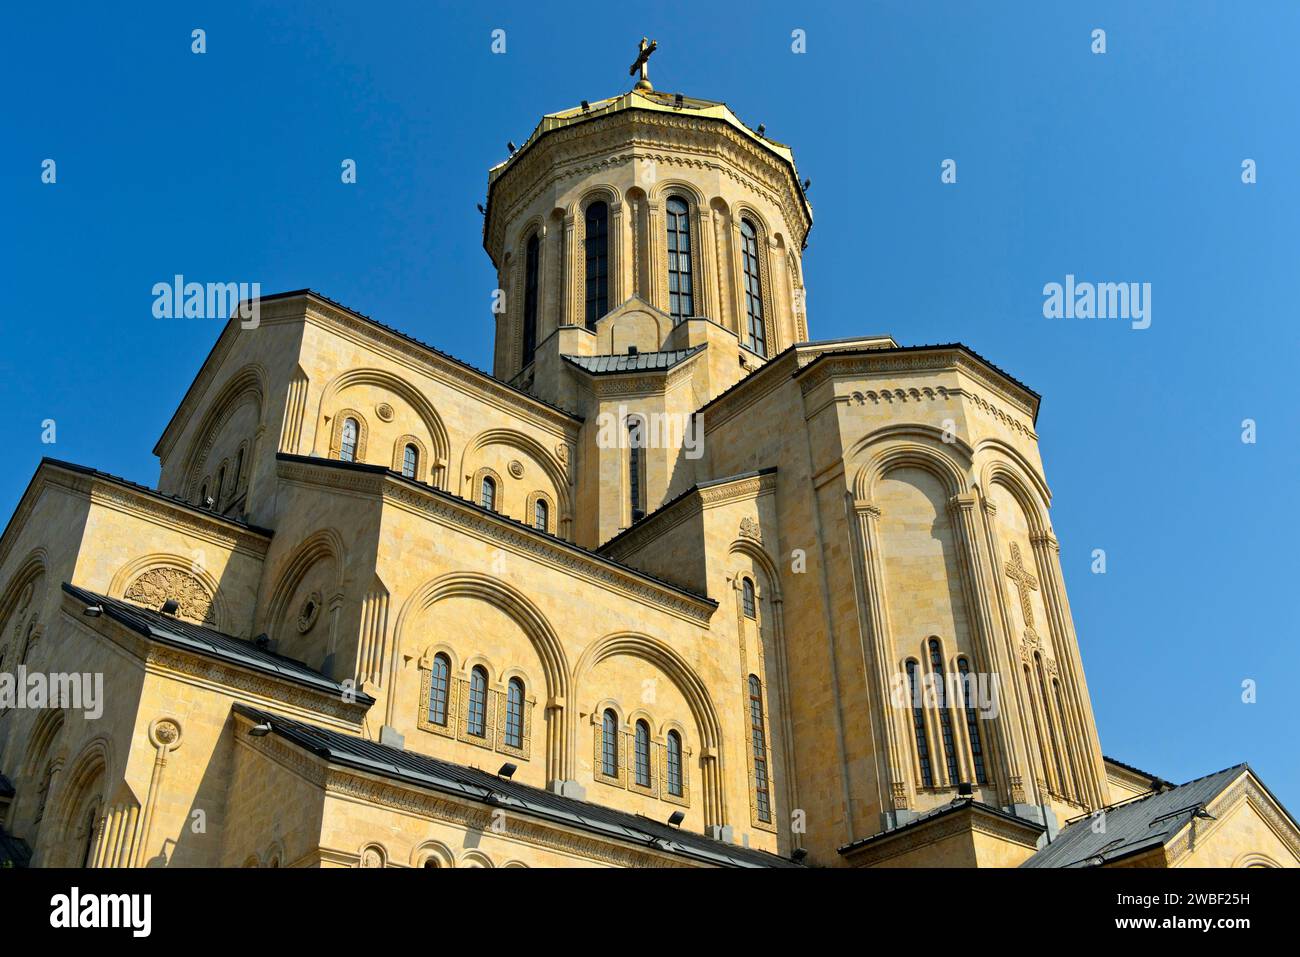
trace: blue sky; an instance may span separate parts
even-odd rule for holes
[[[636,42],[644,33],[660,41],[650,71],[657,88],[726,101],[744,120],[794,147],[817,217],[805,258],[813,338],[888,332],[906,345],[960,340],[1045,395],[1038,424],[1065,573],[1105,752],[1178,781],[1247,759],[1291,810],[1300,812],[1299,718],[1290,684],[1299,669],[1293,597],[1297,519],[1296,274],[1300,261],[1299,5],[1288,2],[881,4],[607,5],[494,5],[491,13],[459,4],[137,4],[128,18],[104,5],[22,5],[5,13],[0,65],[7,92],[0,174],[3,183],[4,403],[12,435],[0,454],[0,511],[7,518],[44,453],[153,483],[158,472],[150,450],[220,330],[216,320],[154,320],[150,288],[178,273],[202,281],[260,281],[264,293],[308,286],[484,368],[490,366],[492,268],[479,243],[486,171],[547,112],[625,91]],[[1065,278],[1152,283],[1152,324],[1043,318],[1043,285]],[[342,159],[357,160],[358,183],[340,184]],[[192,28],[207,30],[207,53],[190,53]],[[1107,574],[1090,573],[1092,549],[1106,549]],[[957,184],[940,183],[940,163],[957,160]],[[57,160],[57,184],[40,183],[43,159]],[[507,54],[489,52],[494,28],[506,29]],[[41,422],[56,419],[57,444],[41,444]],[[1258,703],[1240,702],[1245,679],[1258,681]],[[1242,184],[1241,162],[1256,160],[1258,183]],[[791,52],[791,30],[806,30],[807,53]],[[1257,420],[1257,443],[1241,442],[1244,418]],[[1106,30],[1106,54],[1091,53],[1093,29]]]

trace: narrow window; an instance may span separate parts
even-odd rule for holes
[[[669,730],[667,737],[667,783],[669,794],[680,798],[683,794],[682,763],[682,745],[681,738],[677,731]]]
[[[357,421],[350,417],[344,421],[341,432],[341,438],[339,456],[341,461],[354,462],[356,457],[359,427]]]
[[[89,809],[85,822],[85,829],[81,867],[86,868],[90,867],[95,841],[99,808],[97,804]]]
[[[688,204],[680,198],[672,196],[667,203],[667,258],[670,304],[670,315],[675,323],[694,315],[693,300],[693,279],[691,261],[692,255]]]
[[[629,468],[629,497],[632,523],[639,520],[645,515],[643,493],[643,482],[642,467],[643,455],[642,446],[644,441],[642,420],[638,417],[628,418]]]
[[[636,725],[635,740],[635,783],[642,787],[650,787],[651,783],[650,760],[650,734],[648,726],[644,720],[639,720]]]
[[[1048,777],[1048,767],[1050,760],[1048,748],[1044,737],[1039,710],[1035,701],[1036,696],[1033,681],[1028,664],[1024,664],[1024,679],[1035,729],[1035,733],[1040,753],[1043,780]]]
[[[588,207],[586,215],[585,261],[586,289],[586,325],[588,329],[594,329],[599,319],[608,313],[608,208],[605,202],[595,202]]]
[[[404,449],[402,471],[403,476],[414,479],[417,475],[419,452],[417,447],[413,444],[407,444]]]
[[[746,345],[754,352],[761,356],[766,356],[766,348],[757,232],[750,220],[741,220],[741,235],[745,305],[748,322]]]
[[[523,733],[524,685],[519,678],[511,678],[508,684],[505,736],[505,745],[516,748],[521,748],[523,744]]]
[[[540,498],[536,500],[534,508],[534,528],[544,532],[548,531],[549,525],[549,507],[547,502]]]
[[[970,673],[969,664],[965,657],[960,657],[956,663],[962,680],[963,701],[968,734],[971,746],[973,766],[977,784],[987,785],[987,775],[977,713],[972,704],[973,698],[973,679]]]
[[[756,618],[755,588],[752,580],[746,577],[742,579],[742,605],[744,615],[750,618]]]
[[[538,234],[533,232],[526,245],[522,362],[525,367],[532,361],[537,341],[538,298],[538,279],[540,244]]]
[[[927,788],[933,786],[933,775],[926,732],[922,702],[917,684],[918,674],[918,666],[916,660],[908,660],[906,666],[912,705],[912,720],[922,785]]]
[[[618,726],[617,717],[611,708],[604,712],[602,724],[602,773],[608,777],[617,777],[618,771]]]
[[[225,465],[220,467],[217,477],[215,491],[215,499],[216,505],[219,509],[223,499],[223,495],[225,484],[224,480],[226,472]]]
[[[750,675],[748,681],[755,791],[757,812],[760,820],[766,822],[771,821],[771,814],[767,756],[760,680],[754,675]]]
[[[491,477],[486,476],[482,479],[481,488],[480,503],[483,508],[490,510],[495,510],[496,488],[496,483]]]
[[[244,458],[244,448],[242,445],[237,452],[235,464],[232,488],[232,493],[236,493],[239,489],[242,473],[242,469]]]
[[[1041,654],[1035,653],[1034,657],[1043,708],[1047,723],[1047,736],[1051,746],[1059,784],[1059,793],[1065,795],[1066,779],[1061,758],[1060,740],[1052,713],[1052,707],[1045,680]]]
[[[206,508],[207,506],[208,494],[209,488],[208,481],[205,479],[201,486],[200,497],[200,506]]]
[[[441,653],[435,656],[431,671],[428,710],[428,719],[431,723],[441,726],[447,726],[450,665],[447,656]]]
[[[936,639],[930,639],[928,645],[930,657],[931,673],[935,688],[935,697],[940,726],[943,749],[949,784],[954,786],[959,780],[955,744],[950,710],[945,699],[945,675],[940,644]]]
[[[471,673],[467,728],[468,733],[477,737],[486,737],[486,715],[487,675],[485,669],[480,666],[475,666]]]
[[[1082,800],[1082,790],[1080,786],[1080,778],[1069,741],[1068,734],[1068,724],[1059,680],[1053,680],[1053,687],[1057,704],[1057,711],[1061,725],[1062,749],[1065,753],[1066,761],[1070,769],[1076,797]]]

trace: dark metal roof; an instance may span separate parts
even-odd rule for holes
[[[39,466],[48,465],[107,481],[184,509],[192,513],[220,522],[232,525],[268,537],[273,534],[272,530],[253,525],[238,518],[200,507],[180,496],[167,494],[128,479],[87,466],[43,456]]]
[[[717,601],[705,595],[658,577],[549,533],[541,531],[526,523],[486,508],[473,501],[405,476],[385,466],[353,462],[287,453],[277,453],[276,460],[381,474],[440,498],[454,502],[484,516],[514,527],[520,531],[618,569],[705,604],[717,607]]]
[[[1109,756],[1102,755],[1105,762],[1145,778],[1149,780],[1153,786],[1167,783],[1163,778]]]
[[[628,843],[644,846],[722,866],[749,867],[795,867],[792,861],[764,851],[724,843],[639,815],[631,814],[504,779],[482,770],[462,766],[276,715],[242,704],[235,704],[233,711],[257,723],[270,722],[272,733],[332,763],[501,808],[505,808]]]
[[[253,642],[100,594],[64,582],[61,589],[88,607],[100,605],[105,616],[150,639],[208,657],[238,665],[340,697],[347,696],[365,706],[373,704],[375,699],[359,690],[347,687],[298,661],[261,648]]]
[[[1093,815],[1086,815],[1067,825],[1052,842],[1042,848],[1020,866],[1033,868],[1093,866],[1155,848],[1168,842],[1200,811],[1243,773],[1249,770],[1247,765],[1239,764],[1164,791],[1155,793],[1107,808],[1104,812],[1105,829],[1102,833],[1095,832]]]
[[[683,350],[660,352],[645,352],[634,354],[585,356],[563,355],[564,359],[591,374],[606,374],[647,371],[665,371],[670,369],[703,350],[706,347],[702,344]]]
[[[901,825],[852,842],[838,848],[838,854],[847,854],[868,844],[920,826],[930,821],[967,808],[989,814],[1024,827],[1029,830],[1045,831],[1044,826],[1034,821],[1014,815],[997,807],[969,798],[958,798],[949,803],[923,813]]]
[[[9,834],[0,825],[0,867],[27,867],[31,857],[31,850],[25,841]]]

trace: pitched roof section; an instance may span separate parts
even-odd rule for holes
[[[688,349],[663,352],[644,352],[633,354],[582,356],[564,354],[563,358],[587,372],[593,374],[605,374],[650,371],[666,371],[704,350],[706,345],[701,344]]]
[[[789,867],[800,866],[768,852],[727,844],[641,816],[615,810],[500,778],[488,772],[463,766],[275,715],[243,704],[235,704],[233,711],[257,723],[270,722],[272,733],[324,759],[328,762],[525,814],[606,837],[722,866],[745,867]]]
[[[165,493],[133,481],[91,467],[43,456],[39,467],[47,465],[67,470],[112,483],[215,521],[232,525],[268,537],[272,535],[271,530],[252,525],[236,517],[201,508],[182,497]]]
[[[276,654],[250,641],[81,588],[64,582],[62,590],[88,607],[102,606],[104,615],[145,637],[167,645],[271,675],[296,684],[312,688],[341,698],[346,695],[364,706],[374,704],[374,699],[363,692],[350,688],[294,659]]]
[[[1041,832],[1045,829],[1041,824],[1009,813],[997,807],[969,798],[958,798],[949,803],[929,810],[896,827],[888,829],[839,847],[838,854],[846,855],[867,845],[896,835],[901,832],[920,827],[928,822],[968,808],[1021,826],[1030,831],[1036,830]]]
[[[1161,846],[1167,843],[1209,803],[1250,768],[1245,764],[1240,764],[1172,788],[1105,809],[1105,831],[1099,834],[1092,829],[1092,815],[1078,819],[1062,830],[1055,840],[1041,849],[1020,866],[1034,868],[1058,867],[1063,868],[1095,866]]]

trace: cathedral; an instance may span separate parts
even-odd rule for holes
[[[497,272],[491,375],[310,289],[259,297],[256,323],[232,315],[158,440],[156,488],[58,459],[40,462],[0,542],[0,861],[34,867],[1292,867],[1300,865],[1300,828],[1246,764],[1179,784],[1103,756],[1073,625],[1035,430],[1040,394],[963,344],[903,345],[887,335],[812,340],[802,258],[814,216],[791,149],[741,122],[725,104],[654,89],[644,40],[630,92],[545,115],[527,140],[488,173],[482,243]]]

